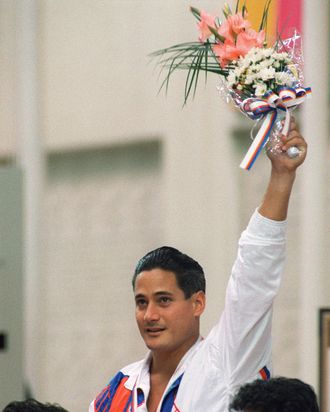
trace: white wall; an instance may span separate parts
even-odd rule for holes
[[[157,93],[160,81],[147,55],[157,49],[196,38],[194,20],[188,11],[190,2],[183,0],[120,0],[116,1],[66,0],[37,0],[37,33],[38,105],[40,138],[47,157],[45,185],[41,204],[44,221],[39,234],[43,242],[38,252],[40,256],[38,302],[26,302],[43,311],[37,325],[41,337],[36,347],[29,346],[27,363],[34,366],[26,371],[35,394],[40,400],[57,401],[73,412],[86,410],[88,402],[119,366],[140,356],[145,352],[134,327],[130,285],[130,275],[138,257],[157,244],[173,244],[197,258],[206,270],[208,282],[208,306],[202,329],[205,334],[214,323],[222,307],[225,286],[235,253],[237,239],[250,214],[260,201],[268,175],[268,160],[261,156],[250,173],[238,169],[243,152],[240,139],[233,137],[233,131],[247,136],[251,123],[226,105],[216,90],[218,79],[210,77],[205,88],[202,84],[195,99],[182,109],[184,80],[183,73],[174,77],[167,96]],[[310,224],[301,211],[308,202],[305,186],[306,177],[300,172],[292,198],[290,213],[288,260],[282,288],[275,307],[274,328],[274,361],[276,374],[302,377],[316,386],[317,350],[311,356],[312,371],[309,375],[302,372],[303,346],[310,342],[315,350],[318,336],[303,321],[301,306],[303,295],[301,272],[307,252],[302,245]],[[13,124],[17,118],[14,102],[19,98],[11,72],[16,63],[11,51],[15,41],[17,2],[2,0],[0,19],[6,22],[0,29],[3,34],[0,46],[8,58],[1,61],[1,77],[8,106],[0,109],[1,154],[6,155],[16,151],[20,136]],[[323,292],[313,304],[314,309],[330,301],[329,284],[326,269],[329,258],[324,255],[324,247],[328,246],[329,211],[325,209],[324,224],[316,236],[323,248],[314,251],[319,287]],[[221,8],[218,0],[197,1],[195,5],[215,12]],[[328,140],[322,135],[323,159],[319,166],[328,171]],[[324,180],[320,202],[326,202],[330,192]],[[319,182],[318,174],[310,169],[308,174]],[[303,125],[308,115],[304,112],[299,114]],[[312,146],[318,142],[306,135]],[[324,116],[319,121],[326,130]],[[317,155],[311,149],[312,163]],[[299,327],[304,329],[304,337],[300,334]],[[306,65],[313,66],[306,56]],[[322,47],[329,48],[326,39]]]

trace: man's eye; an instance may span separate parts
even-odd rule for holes
[[[142,307],[146,306],[147,303],[146,300],[142,299],[136,301],[136,306],[138,307]]]
[[[171,302],[171,299],[168,297],[161,297],[160,299],[160,303],[165,304],[167,304]]]

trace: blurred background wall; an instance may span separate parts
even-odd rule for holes
[[[173,245],[195,257],[205,268],[208,284],[208,306],[203,322],[203,335],[208,332],[222,310],[225,287],[235,255],[238,237],[261,198],[268,178],[269,164],[262,154],[250,172],[241,171],[238,166],[248,145],[251,122],[224,102],[217,90],[219,80],[210,76],[205,88],[202,81],[194,100],[182,108],[185,73],[178,73],[173,77],[167,96],[162,92],[157,95],[160,84],[158,71],[147,55],[155,50],[197,38],[196,27],[188,9],[191,2],[183,0],[0,0],[0,76],[1,90],[0,123],[1,191],[2,233],[1,262],[20,261],[12,271],[1,270],[0,299],[0,335],[8,338],[0,353],[0,382],[11,381],[9,386],[0,385],[0,406],[29,394],[43,401],[58,402],[73,412],[87,410],[90,401],[120,367],[143,356],[146,351],[136,330],[130,281],[136,261],[149,250],[163,244]],[[277,375],[300,377],[318,388],[318,309],[330,305],[329,256],[329,138],[328,134],[329,18],[328,1],[303,1],[302,25],[304,34],[306,84],[313,88],[313,97],[296,114],[309,145],[309,156],[296,181],[289,214],[288,256],[282,289],[276,301],[274,316],[274,370]],[[219,15],[223,3],[218,0],[197,0],[192,4]],[[4,252],[15,249],[16,255]],[[21,236],[7,236],[13,232]]]

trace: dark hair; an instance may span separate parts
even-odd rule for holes
[[[29,399],[25,401],[14,401],[8,404],[3,410],[3,412],[67,412],[65,409],[60,406],[56,404],[45,403],[45,404],[41,403],[34,399]]]
[[[203,270],[199,263],[187,255],[172,247],[164,246],[147,253],[144,257],[141,258],[137,264],[132,281],[133,289],[134,289],[137,276],[143,271],[149,271],[156,268],[159,268],[164,270],[173,272],[175,274],[177,283],[179,287],[184,293],[186,299],[190,298],[192,294],[201,291],[205,292],[205,278]]]
[[[259,380],[243,385],[238,391],[230,405],[230,411],[242,411],[249,410],[257,412],[319,412],[316,394],[311,386],[298,379],[280,377],[276,377],[266,381]]]

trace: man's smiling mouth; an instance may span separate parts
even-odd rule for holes
[[[156,327],[147,327],[149,328],[145,328],[146,333],[151,334],[157,334],[164,331],[165,329],[166,328]]]

